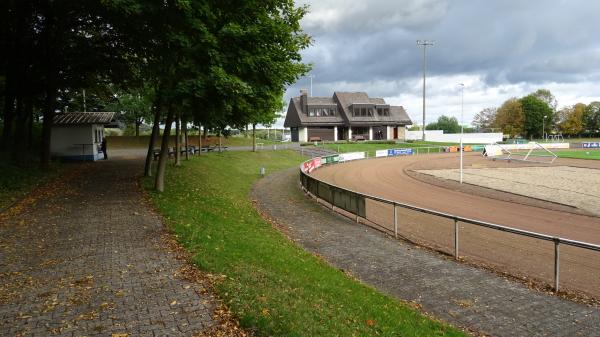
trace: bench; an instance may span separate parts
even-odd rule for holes
[[[309,137],[309,140],[307,141],[312,142],[320,142],[321,140],[321,138],[317,136],[312,136],[314,137]]]
[[[355,135],[357,136],[353,136],[354,141],[364,141],[366,140],[364,136],[362,135]]]

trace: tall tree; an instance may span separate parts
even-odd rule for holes
[[[600,133],[600,102],[595,101],[588,104],[585,109],[583,118],[584,122],[585,129],[588,134],[593,135]]]
[[[497,108],[493,107],[485,108],[476,115],[474,117],[472,124],[478,131],[482,131],[491,129],[497,114]]]
[[[501,129],[503,133],[508,135],[513,138],[521,135],[524,131],[524,122],[525,118],[521,101],[515,98],[511,98],[506,101],[498,108],[493,126]]]
[[[541,137],[545,123],[547,129],[551,128],[554,120],[554,112],[546,102],[532,95],[528,95],[519,100],[523,109],[524,119],[523,127],[524,131],[528,137]]]
[[[556,111],[557,109],[558,102],[555,96],[547,89],[539,89],[534,92],[530,94],[532,96],[546,103],[552,110],[552,111]]]
[[[565,107],[566,112],[563,120],[558,126],[562,133],[568,135],[577,135],[584,131],[584,116],[586,105],[582,103],[578,103],[574,105],[566,108]]]

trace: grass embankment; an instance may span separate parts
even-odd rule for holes
[[[257,329],[259,335],[270,336],[464,336],[461,332],[427,318],[414,310],[354,280],[293,244],[263,219],[253,207],[249,195],[252,183],[259,178],[259,169],[262,165],[269,172],[295,166],[303,159],[293,152],[283,151],[255,152],[226,152],[222,154],[208,154],[184,163],[182,168],[170,168],[167,172],[167,191],[161,194],[151,193],[151,197],[183,245],[194,254],[193,261],[205,271],[224,276],[216,287],[220,297],[224,299],[244,327]],[[146,186],[152,185],[148,179]]]
[[[33,161],[27,164],[21,164],[17,165],[1,158],[0,159],[0,211],[11,205],[13,203],[24,196],[36,187],[44,183],[57,176],[59,169],[55,166],[48,171],[40,170],[38,161]]]
[[[147,148],[151,137],[147,135],[142,135],[140,136],[107,136],[107,142],[108,150],[113,149]],[[252,137],[237,136],[221,137],[221,146],[252,146]],[[208,137],[203,139],[202,146],[211,145],[217,145],[219,142],[219,137],[210,134]],[[189,135],[188,138],[189,145],[198,146],[198,134],[195,135]],[[255,142],[266,144],[281,144],[281,142],[273,140],[257,138]],[[175,136],[170,136],[170,146],[175,146]],[[156,148],[160,147],[160,143],[156,143]]]

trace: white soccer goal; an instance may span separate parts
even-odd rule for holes
[[[526,144],[519,144],[519,146],[508,146],[501,144],[494,144],[501,149],[501,154],[495,155],[493,159],[507,160],[509,161],[513,160],[529,162],[552,164],[556,160],[557,156],[556,154],[542,144],[535,142],[531,142]]]

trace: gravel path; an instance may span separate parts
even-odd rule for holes
[[[512,282],[486,271],[458,263],[431,252],[390,238],[378,231],[334,214],[305,196],[299,188],[297,167],[262,178],[255,186],[252,195],[260,209],[269,217],[277,221],[291,238],[306,249],[321,256],[333,265],[351,273],[363,281],[401,300],[415,302],[427,312],[442,320],[483,333],[494,336],[600,336],[600,309],[572,302],[531,290],[521,284]]]
[[[140,160],[112,159],[108,161],[73,165],[62,179],[38,190],[29,198],[0,215],[0,336],[7,336],[175,336],[190,336],[216,324],[211,318],[216,301],[199,284],[186,281],[182,276],[187,270],[185,264],[166,248],[165,231],[161,221],[147,206],[136,183],[136,175],[141,171]]]

